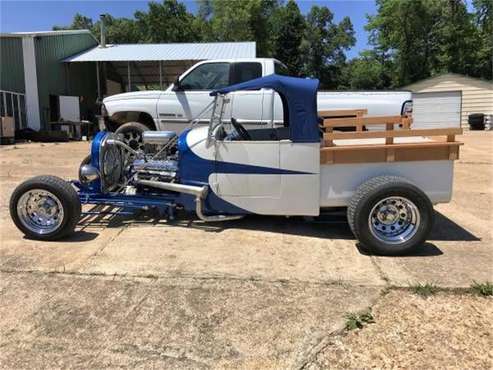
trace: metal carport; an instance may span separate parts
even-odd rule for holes
[[[71,63],[95,62],[98,81],[98,95],[99,99],[108,93],[107,80],[114,81],[121,86],[122,90],[129,91],[145,89],[163,89],[174,81],[176,77],[197,62],[212,59],[227,59],[254,58],[256,54],[256,42],[215,42],[213,43],[182,43],[160,44],[122,44],[99,46],[65,59],[64,62]]]

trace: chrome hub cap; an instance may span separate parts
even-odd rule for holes
[[[420,216],[419,211],[415,204],[408,199],[402,197],[392,196],[384,199],[378,202],[373,208],[370,213],[368,222],[371,233],[378,239],[386,243],[393,244],[398,244],[403,243],[411,239],[417,232],[420,222]]]
[[[17,205],[17,213],[19,218],[23,225],[31,231],[40,234],[45,234],[50,233],[58,229],[62,225],[64,213],[63,207],[59,199],[52,193],[48,191],[40,189],[33,189],[23,194],[20,198]]]
[[[141,133],[140,133],[136,131],[128,131],[123,133],[123,141],[133,149],[136,150],[143,149],[144,146]]]

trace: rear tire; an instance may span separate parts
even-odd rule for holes
[[[354,194],[348,206],[348,220],[350,227],[356,238],[360,241],[364,248],[376,254],[393,256],[407,254],[423,244],[432,229],[434,213],[432,203],[424,192],[404,178],[395,176],[381,176],[369,180],[360,186]]]
[[[9,206],[10,214],[14,223],[28,238],[48,241],[53,240],[57,240],[73,232],[80,218],[81,212],[81,205],[79,197],[74,188],[67,181],[55,176],[37,176],[22,183],[15,189],[11,197]]]
[[[115,133],[120,135],[123,137],[123,141],[133,149],[136,150],[144,150],[144,145],[142,139],[142,135],[144,131],[151,130],[147,126],[141,123],[137,122],[128,122],[118,127]]]

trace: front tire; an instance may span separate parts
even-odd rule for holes
[[[144,148],[142,137],[143,132],[150,130],[147,126],[141,123],[137,122],[129,122],[120,126],[115,132],[123,137],[123,141],[133,149],[136,150],[143,150]]]
[[[369,180],[358,188],[352,198],[348,207],[348,220],[351,230],[364,247],[376,254],[385,255],[400,255],[410,253],[425,242],[432,228],[434,211],[431,202],[424,192],[404,178],[395,176],[381,176]]]
[[[81,212],[81,204],[78,194],[70,184],[64,180],[55,176],[37,176],[22,183],[15,189],[10,199],[9,209],[12,220],[19,230],[23,232],[28,238],[32,239],[48,241],[60,239],[73,232],[80,218]]]

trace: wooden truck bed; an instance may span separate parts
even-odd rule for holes
[[[459,158],[459,148],[462,143],[455,140],[455,135],[463,134],[461,128],[411,129],[412,120],[405,116],[364,117],[368,112],[364,109],[353,110],[319,111],[319,115],[324,118],[322,128],[324,132],[320,158],[321,164],[331,164],[412,161],[443,160],[454,160]],[[366,131],[365,129],[373,125],[384,125],[385,130],[377,131]],[[338,131],[342,129],[352,129],[355,131]]]

